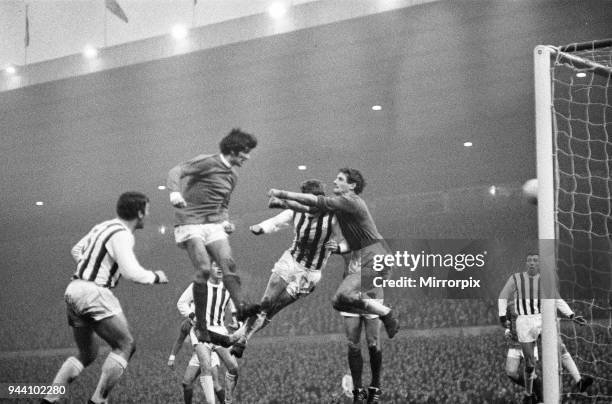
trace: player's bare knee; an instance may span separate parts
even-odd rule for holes
[[[347,346],[348,344],[348,347],[349,353],[360,352],[361,352],[361,344],[358,342],[350,341],[349,339]]]
[[[371,338],[366,337],[367,345],[369,350],[374,350],[372,349],[380,350],[380,347],[378,343],[378,339],[375,337],[369,337]]]
[[[186,380],[183,380],[182,384],[183,390],[193,390],[193,386],[192,383]]]

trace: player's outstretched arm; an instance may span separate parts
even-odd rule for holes
[[[316,206],[319,198],[315,195],[311,194],[300,193],[275,189],[270,189],[267,196],[274,197],[286,200],[294,201],[307,206]]]
[[[163,271],[151,271],[142,267],[138,261],[133,251],[133,237],[126,231],[120,231],[112,236],[107,245],[110,254],[116,261],[119,267],[119,270],[123,276],[132,281],[143,284],[157,284],[168,283],[168,279]]]

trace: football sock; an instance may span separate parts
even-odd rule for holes
[[[202,375],[204,376],[200,376],[200,383],[207,403],[213,403],[215,402],[215,398],[214,385],[212,375]]]
[[[377,346],[368,346],[370,364],[372,375],[372,380],[370,386],[380,388],[380,380],[382,364],[382,353],[381,349]]]
[[[563,367],[569,372],[576,383],[580,381],[580,373],[570,353],[569,352],[565,352],[561,357]]]
[[[79,374],[84,370],[84,366],[76,357],[72,356],[67,358],[60,368],[53,381],[53,384],[63,384],[65,385],[70,383],[77,378]],[[50,394],[44,397],[47,401],[54,402],[60,399],[59,395]]]
[[[231,404],[233,399],[233,395],[237,384],[238,375],[228,372],[226,372],[225,377],[226,388],[225,397],[225,404]]]
[[[124,358],[114,352],[110,352],[102,366],[102,372],[96,389],[91,399],[95,403],[105,402],[110,392],[122,375],[128,363]]]
[[[348,360],[354,387],[356,389],[362,387],[362,377],[363,359],[361,353],[361,349],[353,346],[349,346],[348,353]]]
[[[190,404],[192,403],[193,393],[193,386],[191,385],[182,384],[183,388],[184,403],[186,404]]]

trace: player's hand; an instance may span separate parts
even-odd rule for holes
[[[511,320],[508,320],[506,316],[501,316],[499,317],[500,323],[504,328],[509,329],[511,324],[510,321]]]
[[[281,191],[277,189],[273,188],[272,188],[268,191],[267,195],[270,197],[279,197]]]
[[[587,321],[583,316],[579,315],[572,315],[570,318],[572,321],[580,326],[584,326],[587,325],[588,322]]]
[[[334,240],[330,240],[324,244],[325,249],[330,251],[333,253],[340,253],[340,247],[338,242]]]
[[[263,228],[259,225],[252,225],[254,226],[250,226],[249,229],[252,233],[256,235],[260,235],[264,233],[264,232]]]
[[[236,226],[231,222],[227,220],[223,222],[222,223],[225,233],[230,234],[234,232],[236,228]]]
[[[277,208],[286,209],[286,205],[284,201],[283,200],[276,197],[271,197],[268,202],[268,207],[271,208]]]
[[[511,341],[512,339],[512,333],[510,329],[506,328],[504,332],[504,336],[506,340]]]
[[[181,193],[177,191],[174,191],[169,194],[171,204],[176,207],[181,208],[186,207],[186,202],[183,197]]]
[[[168,279],[166,275],[163,271],[159,270],[155,271],[154,272],[154,273],[156,276],[154,283],[157,284],[164,284],[168,283]]]
[[[175,359],[171,357],[168,359],[167,366],[171,368],[170,369],[174,370],[174,365]]]

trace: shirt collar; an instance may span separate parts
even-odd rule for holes
[[[220,158],[224,165],[228,167],[226,168],[231,168],[231,164],[227,161],[223,154],[220,154]]]

